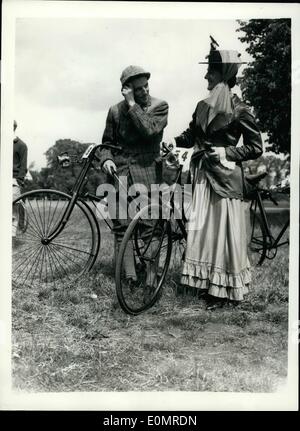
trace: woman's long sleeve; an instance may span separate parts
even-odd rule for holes
[[[177,137],[174,138],[176,143],[176,146],[180,147],[189,148],[193,147],[195,143],[195,121],[196,111],[195,111],[192,117],[192,121],[190,122],[189,126],[182,134]]]
[[[233,146],[228,146],[225,148],[227,160],[236,162],[240,161],[244,161],[258,158],[262,154],[263,150],[261,135],[254,118],[249,110],[244,109],[240,114],[239,123],[243,140],[243,145],[239,147]]]

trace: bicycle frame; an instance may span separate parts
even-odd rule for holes
[[[76,203],[80,199],[80,195],[85,181],[86,176],[95,158],[99,162],[99,158],[95,154],[99,147],[110,147],[118,150],[121,148],[116,146],[103,144],[96,145],[90,145],[82,156],[82,160],[84,160],[83,166],[77,178],[70,194],[71,195],[71,199],[64,212],[60,220],[51,234],[46,238],[44,238],[43,243],[46,244],[50,243],[54,239],[61,233],[68,221]],[[183,211],[184,220],[176,220],[177,223],[184,238],[188,237],[185,227],[186,218]],[[179,165],[176,179],[174,183],[182,185],[180,180],[182,171],[182,165]],[[172,191],[170,195],[171,210],[174,214],[174,199],[175,191]],[[88,193],[84,196],[99,201],[103,199],[89,193]],[[113,176],[116,182],[118,182],[120,187],[125,189],[115,172]],[[111,228],[110,224],[104,219],[109,228]],[[161,195],[159,201],[161,204]]]
[[[182,235],[184,239],[187,239],[187,232],[185,226],[185,224],[187,221],[184,210],[181,212],[183,215],[183,220],[181,219],[175,219],[177,224],[179,227]],[[171,211],[170,218],[173,213],[174,215],[174,208],[175,204],[174,202],[175,190],[173,190],[170,195],[170,207]],[[175,181],[174,184],[177,184],[182,185],[181,182],[181,176],[183,167],[181,164],[178,169],[178,173]],[[161,205],[162,202],[160,197],[159,201]]]
[[[272,246],[272,248],[279,247],[284,245],[289,244],[289,242],[288,240],[281,243],[279,243],[279,242],[284,234],[288,227],[290,222],[288,221],[287,221],[281,230],[274,242]]]
[[[84,162],[82,169],[79,175],[76,180],[71,192],[71,199],[69,204],[68,204],[62,217],[51,234],[46,238],[42,241],[45,245],[49,243],[54,239],[61,233],[69,219],[72,212],[77,201],[79,200],[82,189],[88,170],[89,170],[94,159],[99,160],[95,153],[101,145],[101,144],[89,146],[81,158]]]
[[[257,206],[258,206],[260,215],[261,215],[262,221],[264,226],[266,230],[266,234],[272,244],[273,238],[271,234],[270,229],[270,228],[264,208],[261,195],[258,189],[255,193],[255,197],[252,201],[250,207],[250,212],[252,208],[256,214],[257,210]]]
[[[163,214],[159,214],[162,221],[167,221],[171,218],[174,213],[175,202],[174,201],[175,194],[175,190],[172,190],[170,194],[170,203],[168,206],[170,210],[169,219],[164,219]],[[184,211],[182,211],[183,216],[183,220],[181,219],[175,219],[177,224],[179,227],[181,232],[182,238],[187,239],[187,233],[185,227],[186,219]],[[178,166],[178,172],[174,184],[178,184],[181,185],[181,181],[182,165]],[[157,249],[157,253],[151,258],[142,258],[146,261],[154,262],[158,255],[159,255],[161,242]],[[151,241],[155,236],[155,232],[153,230],[148,240],[148,245],[144,251],[147,251]],[[163,208],[162,195],[160,194],[158,201],[159,208]],[[175,235],[175,232],[172,232],[172,240],[174,241],[180,238],[180,234]],[[168,227],[167,223],[164,229],[164,234]],[[140,249],[136,243],[136,250]],[[163,234],[161,237],[161,241],[163,240]],[[134,198],[129,197],[133,200]],[[150,204],[151,206],[151,201]]]

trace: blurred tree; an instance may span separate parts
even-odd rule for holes
[[[288,156],[279,156],[269,151],[257,159],[248,161],[243,163],[246,173],[255,174],[265,170],[268,172],[268,176],[263,179],[259,184],[263,187],[267,187],[273,186],[280,183],[283,179],[287,178],[290,174],[290,161]]]
[[[82,143],[69,139],[60,139],[55,142],[55,144],[46,151],[47,166],[51,168],[56,167],[58,165],[57,161],[57,157],[62,153],[67,152],[73,155],[81,156],[86,149],[89,144]]]
[[[79,159],[90,144],[80,142],[69,139],[61,139],[56,141],[56,143],[46,151],[47,167],[42,168],[40,171],[31,171],[32,179],[31,181],[26,181],[25,187],[25,191],[33,190],[39,188],[54,188],[65,192],[69,194],[81,169],[82,165],[74,163],[69,166],[71,167],[64,168],[57,162],[57,156],[65,152],[72,156],[76,155]],[[97,186],[103,179],[100,172],[90,168],[88,175],[88,181],[85,189],[91,193],[95,193]]]
[[[238,38],[249,45],[246,50],[254,59],[244,71],[240,84],[244,100],[250,104],[254,109],[261,131],[267,133],[269,145],[267,149],[276,152],[290,153],[291,105],[291,19],[253,19],[248,21],[238,21],[240,26],[237,31],[245,33],[246,34]]]
[[[60,139],[55,142],[55,144],[46,151],[47,167],[41,170],[41,179],[43,188],[55,188],[65,192],[69,193],[80,170],[80,166],[76,164],[71,164],[69,168],[64,168],[58,163],[57,158],[60,154],[67,152],[71,155],[81,156],[87,147],[88,144],[83,144],[70,139]]]

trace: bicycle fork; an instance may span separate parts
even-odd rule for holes
[[[70,201],[66,208],[62,217],[58,222],[56,226],[49,236],[40,240],[43,245],[47,245],[55,239],[62,231],[65,227],[67,223],[74,208],[75,204],[78,199],[78,192],[77,192],[72,195],[72,196]]]

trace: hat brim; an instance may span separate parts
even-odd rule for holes
[[[246,62],[221,62],[214,61],[210,62],[198,62],[198,64],[249,64]]]
[[[149,79],[151,75],[151,73],[150,72],[146,72],[144,73],[139,73],[128,77],[122,84],[123,86],[130,81],[140,77],[146,77],[149,81]]]

